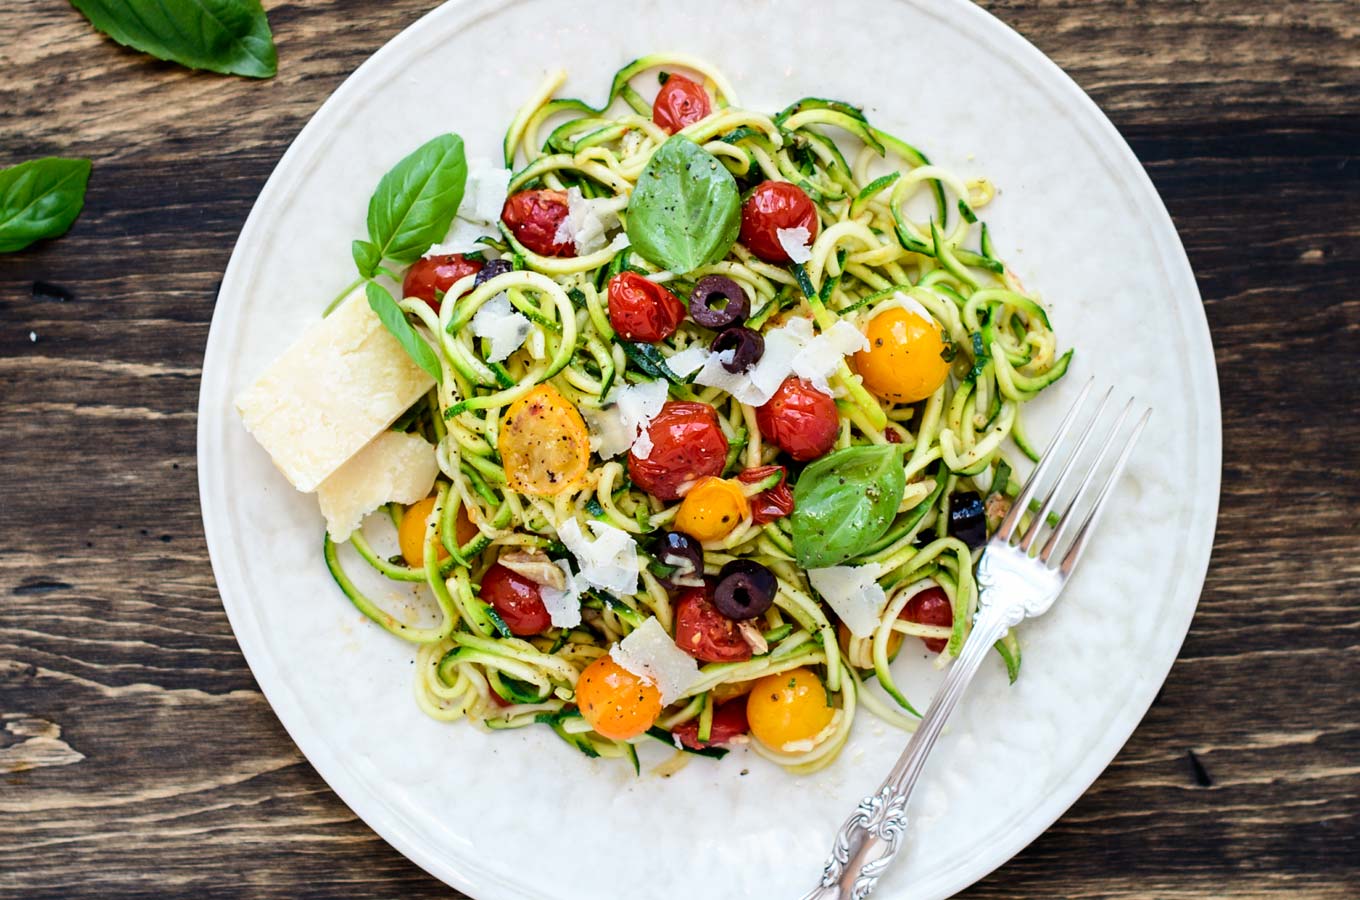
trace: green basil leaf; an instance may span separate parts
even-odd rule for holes
[[[442,367],[434,351],[417,332],[409,322],[397,302],[386,289],[371,280],[366,286],[366,294],[370,307],[380,319],[385,327],[397,340],[409,356],[438,382],[442,384]]]
[[[120,44],[190,68],[257,78],[271,78],[277,71],[276,52],[266,14],[259,0],[93,0],[69,0],[99,30]]]
[[[626,229],[632,249],[654,264],[677,274],[683,274],[722,259],[737,239],[740,226],[740,197],[734,178],[718,159],[687,137],[676,134],[656,150],[639,178],[627,208]]]
[[[806,466],[794,488],[794,511],[791,516],[793,545],[798,562],[805,568],[817,568],[842,564],[884,533],[893,521],[905,490],[904,454],[901,445],[884,444],[851,447],[834,452]]]
[[[384,175],[370,201],[368,211],[369,241],[376,249],[379,259],[389,259],[402,263],[414,262],[434,244],[445,237],[463,197],[467,173],[463,142],[458,135],[445,134],[432,139],[405,158]]]
[[[90,160],[49,157],[29,161],[0,170],[0,253],[20,250],[40,239],[56,237],[66,232],[82,210],[91,164]]]
[[[361,275],[366,278],[370,278],[374,276],[381,262],[380,252],[377,246],[368,241],[356,240],[352,242],[352,256]]]

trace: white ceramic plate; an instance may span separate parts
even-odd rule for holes
[[[367,195],[390,164],[442,129],[460,132],[473,154],[494,157],[510,115],[551,67],[569,68],[568,94],[599,100],[615,67],[644,53],[674,49],[704,56],[728,73],[745,105],[771,111],[807,94],[864,104],[871,119],[961,173],[990,175],[1001,191],[986,213],[1001,253],[1048,303],[1061,341],[1078,349],[1071,375],[1032,406],[1031,427],[1041,440],[1082,381],[1093,374],[1155,404],[1155,416],[1084,567],[1052,614],[1025,627],[1022,679],[1010,688],[998,663],[985,668],[932,759],[915,800],[912,843],[875,896],[938,899],[961,889],[997,867],[1049,826],[1087,787],[1127,739],[1161,685],[1188,628],[1209,557],[1219,486],[1220,424],[1213,354],[1195,283],[1169,217],[1137,160],[1097,108],[1059,69],[1003,24],[961,0],[798,2],[603,0],[580,4],[449,2],[392,40],[338,89],[286,152],[247,221],[223,281],[204,362],[199,433],[201,496],[208,544],[225,607],[253,673],[291,735],[326,781],[376,831],[425,870],[477,898],[793,898],[814,884],[835,828],[888,768],[904,738],[865,715],[838,763],[813,777],[795,778],[742,750],[717,763],[698,759],[673,778],[635,777],[627,765],[587,761],[542,727],[492,735],[427,720],[411,702],[411,648],[366,623],[331,583],[319,554],[322,523],[313,497],[295,494],[241,427],[230,399],[298,334],[352,275],[348,242],[363,234]],[[900,663],[912,694],[925,703],[934,683],[919,661]]]

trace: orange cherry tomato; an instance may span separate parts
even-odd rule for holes
[[[756,682],[748,698],[747,711],[751,734],[769,749],[783,751],[789,744],[814,738],[831,722],[834,711],[828,704],[826,691],[814,673],[807,668],[798,668],[783,673],[764,676]]]
[[[605,737],[622,741],[640,735],[654,724],[662,708],[659,689],[622,667],[607,653],[595,660],[582,672],[576,687],[576,698],[581,714],[596,732]]]
[[[676,529],[693,537],[702,542],[720,540],[728,536],[750,512],[750,506],[741,488],[733,482],[712,476],[701,478],[686,494],[677,513],[674,524]]]
[[[949,363],[944,359],[945,349],[940,326],[915,312],[898,307],[893,307],[876,314],[864,329],[870,348],[858,352],[853,356],[854,367],[861,377],[865,388],[879,398],[895,403],[913,403],[928,398],[944,383],[949,371]]]
[[[409,566],[422,569],[424,563],[425,524],[437,500],[432,496],[406,508],[398,534],[399,546],[404,559]],[[455,538],[460,547],[477,536],[478,530],[468,517],[466,508],[460,506],[455,522]],[[450,555],[438,538],[438,529],[436,528],[438,547],[438,560],[442,561]]]
[[[708,116],[711,111],[711,103],[705,90],[700,84],[682,75],[670,74],[654,101],[652,117],[655,123],[669,134],[673,134],[685,127]]]
[[[590,454],[588,433],[578,409],[554,387],[545,383],[537,386],[509,407],[501,423],[498,447],[510,489],[522,493],[543,496],[552,496],[575,486],[586,473]]]
[[[417,260],[406,271],[402,286],[403,297],[416,297],[422,299],[437,312],[441,304],[435,295],[446,293],[453,284],[461,279],[479,272],[483,266],[482,262],[468,259],[462,254],[450,254],[427,257]]]
[[[508,197],[502,209],[501,218],[516,239],[531,251],[543,256],[572,257],[577,255],[574,240],[558,241],[557,234],[559,226],[568,215],[568,202],[564,192],[542,189],[521,191]]]

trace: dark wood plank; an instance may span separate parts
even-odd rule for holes
[[[449,892],[392,851],[331,794],[283,733],[245,667],[218,601],[198,521],[194,437],[197,379],[217,282],[252,200],[290,139],[346,73],[429,6],[429,0],[309,0],[268,4],[280,51],[280,76],[268,83],[194,75],[128,52],[93,34],[63,1],[32,0],[0,9],[1,56],[0,163],[53,152],[90,155],[97,163],[86,210],[67,237],[0,259],[0,624],[0,898],[141,897],[447,897]],[[1128,138],[1164,195],[1196,269],[1214,337],[1224,410],[1224,483],[1218,537],[1201,609],[1161,697],[1115,763],[1048,833],[966,896],[981,898],[1352,898],[1360,895],[1360,602],[1358,360],[1360,257],[1360,3],[993,0],[984,5],[1038,44],[1092,94]],[[66,287],[69,301],[33,296],[35,279]]]

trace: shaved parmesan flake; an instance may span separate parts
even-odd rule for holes
[[[859,566],[835,566],[808,570],[808,576],[813,586],[832,608],[855,637],[869,637],[877,626],[886,603],[886,594],[877,581],[881,573],[881,566],[875,562]]]
[[[779,228],[776,232],[776,237],[780,245],[793,263],[803,264],[809,261],[813,257],[810,251],[811,235],[808,229],[802,226],[792,228]]]
[[[759,406],[769,401],[783,381],[792,374],[807,379],[825,393],[832,393],[828,380],[838,367],[847,353],[867,347],[867,342],[860,331],[848,322],[838,321],[826,334],[814,335],[812,321],[794,316],[782,326],[766,333],[764,352],[759,362],[745,373],[733,374],[723,368],[722,363],[733,358],[734,350],[709,354],[694,380],[698,384],[725,390],[746,405]]]
[[[904,309],[917,315],[933,325],[935,320],[925,306],[915,299],[899,291],[894,294],[892,300]]]
[[[635,675],[655,685],[661,694],[661,703],[665,705],[680,697],[700,676],[696,660],[678,647],[656,618],[652,616],[611,649],[610,654],[618,664]]]
[[[477,160],[470,165],[468,178],[463,200],[458,213],[469,220],[494,225],[500,218],[507,196],[511,172],[508,168],[495,167],[485,160]]]
[[[488,249],[477,241],[483,237],[496,237],[497,235],[493,228],[457,217],[453,221],[449,231],[443,241],[430,247],[424,255],[426,258],[434,256],[476,252]]]
[[[591,433],[591,449],[606,460],[632,448],[637,448],[651,420],[659,414],[666,400],[668,388],[664,381],[657,380],[618,387],[606,399],[607,403],[612,405],[597,412],[588,413],[586,417]],[[647,440],[645,453],[650,454],[650,440]]]
[[[405,504],[415,503],[429,495],[438,471],[434,446],[418,435],[385,430],[323,481],[317,489],[319,505],[327,523],[327,530],[333,540],[343,543],[359,527],[364,516],[385,503],[394,502]]]
[[[638,587],[639,563],[635,541],[627,532],[601,521],[593,520],[588,523],[595,536],[593,541],[583,533],[577,519],[571,518],[558,527],[558,536],[577,560],[581,578],[589,584],[618,597],[636,594]]]
[[[687,377],[702,368],[709,356],[709,350],[701,345],[695,344],[667,358],[666,362],[671,371],[681,378]]]
[[[632,446],[632,452],[639,460],[645,460],[649,458],[651,453],[654,448],[654,444],[648,431],[644,429],[638,435]]]
[[[491,344],[487,359],[491,362],[501,362],[522,345],[532,329],[531,321],[513,308],[506,294],[502,292],[485,303],[477,311],[470,323],[472,332],[476,337],[489,339]]]
[[[794,374],[809,381],[819,390],[828,394],[833,393],[828,380],[835,372],[846,355],[862,350],[867,350],[869,346],[867,339],[862,332],[848,322],[842,320],[836,322],[830,330],[810,339],[805,347],[795,356],[792,366]]]
[[[566,560],[559,560],[554,563],[560,568],[565,577],[565,588],[560,590],[546,585],[540,587],[540,596],[545,607],[549,614],[552,625],[556,627],[571,628],[581,624],[580,587]]]
[[[606,244],[606,231],[618,226],[619,221],[617,213],[622,207],[618,201],[622,199],[626,205],[626,198],[608,198],[586,199],[579,188],[573,187],[567,190],[568,215],[562,219],[554,236],[555,241],[559,243],[573,242],[578,256],[585,256],[604,248]]]

